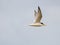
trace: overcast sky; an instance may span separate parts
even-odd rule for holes
[[[60,0],[0,0],[0,45],[60,45]],[[33,23],[34,17],[34,10],[37,10],[37,7],[40,6],[42,13],[43,17],[41,21],[48,26],[36,27],[32,27],[28,25],[32,23]]]

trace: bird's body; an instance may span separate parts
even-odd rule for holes
[[[37,13],[34,9],[35,14],[34,12],[35,18],[35,20],[33,24],[30,24],[30,26],[40,26],[45,25],[41,22],[42,16],[42,15],[40,7],[38,5],[38,9]]]

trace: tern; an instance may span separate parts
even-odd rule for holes
[[[36,13],[36,10],[34,10],[34,14],[35,18],[34,23],[30,24],[30,26],[32,26],[39,27],[44,25],[41,21],[42,17],[42,13],[40,7],[38,5],[38,9]]]

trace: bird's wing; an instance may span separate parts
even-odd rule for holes
[[[34,11],[34,15],[36,18],[37,13],[35,9]]]
[[[42,16],[42,14],[40,8],[38,6],[38,14],[37,12],[35,23],[40,23]]]

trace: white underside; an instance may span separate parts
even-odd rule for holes
[[[34,26],[38,27],[39,26],[43,26],[43,24],[39,23],[32,23],[34,24],[30,24],[30,26]]]

